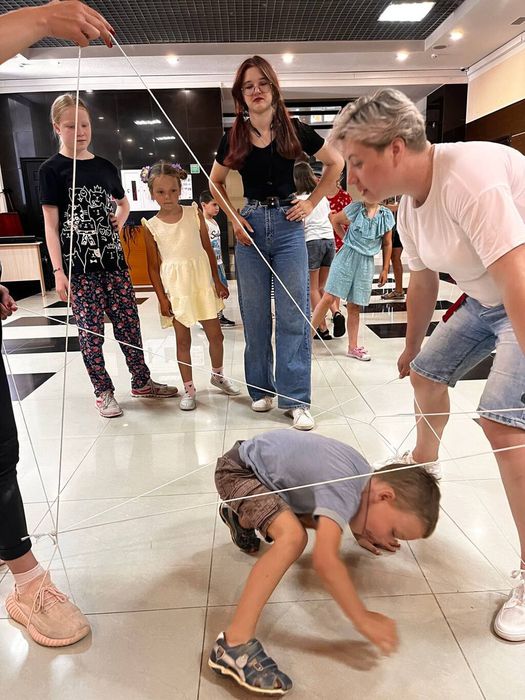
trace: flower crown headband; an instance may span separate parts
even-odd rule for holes
[[[140,179],[143,183],[147,184],[149,181],[151,175],[151,171],[154,166],[150,165],[146,165],[141,169],[140,174]],[[170,163],[165,161],[163,164],[170,166],[175,170],[175,176],[177,177],[186,172],[179,163]]]

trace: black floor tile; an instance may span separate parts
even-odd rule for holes
[[[371,291],[372,296],[379,296],[390,290],[391,289],[380,288],[376,288]],[[402,288],[404,289],[404,293],[406,294],[407,290],[407,288]]]
[[[59,320],[52,318],[40,316],[36,317],[27,317],[17,318],[9,323],[5,324],[4,323],[4,327],[26,327],[45,326],[49,326],[64,325]]]
[[[366,325],[379,337],[383,339],[386,338],[402,338],[406,337],[407,323],[380,323],[374,324],[370,323]],[[432,321],[426,334],[428,337],[438,324],[438,321]]]
[[[8,339],[4,340],[5,347],[8,354],[23,354],[40,353],[61,352],[65,352],[65,337],[60,338],[35,338],[16,340],[12,340]],[[68,351],[80,351],[78,337],[68,337]]]
[[[46,308],[67,308],[67,302],[59,301],[57,301],[52,304],[46,306]]]
[[[382,302],[370,304],[365,307],[361,307],[362,312],[375,313],[379,313],[383,312],[387,313],[398,312],[407,312],[406,302],[402,302],[380,301]],[[435,308],[437,310],[446,310],[452,306],[452,302],[445,300],[437,300]]]
[[[54,376],[54,372],[50,373],[41,373],[21,374],[9,375],[7,376],[12,401],[22,400],[28,396],[49,379]]]
[[[141,298],[137,297],[136,300],[137,305],[141,305],[143,303],[148,300],[148,297],[145,297]]]

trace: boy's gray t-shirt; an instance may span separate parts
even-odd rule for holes
[[[282,429],[264,433],[243,442],[239,448],[239,455],[244,464],[251,468],[262,483],[270,489],[275,490],[358,475],[369,475],[372,471],[371,466],[354,448],[337,440],[312,433],[302,433],[292,430]],[[364,477],[290,491],[279,494],[296,514],[311,514],[315,517],[322,515],[334,520],[343,530],[359,509],[362,492],[369,479]]]

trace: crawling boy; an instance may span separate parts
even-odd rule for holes
[[[261,694],[280,695],[291,689],[292,681],[266,653],[255,635],[256,626],[265,605],[285,573],[303,552],[307,542],[306,526],[316,528],[316,538],[313,553],[313,566],[328,591],[358,631],[387,654],[395,650],[397,643],[395,622],[387,617],[367,609],[357,593],[349,573],[339,554],[342,534],[348,524],[361,545],[370,548],[378,546],[393,550],[403,540],[426,538],[433,532],[438,519],[440,492],[435,478],[419,467],[385,473],[381,469],[371,478],[372,468],[355,449],[339,441],[316,434],[281,429],[264,433],[246,441],[238,442],[218,460],[215,475],[217,489],[223,500],[237,499],[229,505],[221,503],[220,516],[229,528],[234,542],[245,552],[256,552],[260,542],[254,530],[273,543],[253,566],[230,624],[218,637],[209,657],[209,666],[218,673],[232,677],[240,686]],[[344,480],[275,494],[271,491],[338,479]],[[268,494],[250,498],[256,494]]]

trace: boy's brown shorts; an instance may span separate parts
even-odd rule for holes
[[[252,470],[241,461],[239,454],[240,440],[231,449],[218,459],[215,474],[215,481],[218,492],[222,500],[226,501],[239,498],[244,500],[237,500],[232,503],[228,504],[238,515],[241,526],[247,529],[257,529],[266,539],[267,530],[270,525],[281,512],[286,511],[293,512],[289,505],[278,495],[271,493],[265,485],[261,483]],[[242,499],[255,494],[269,494],[255,498]]]

